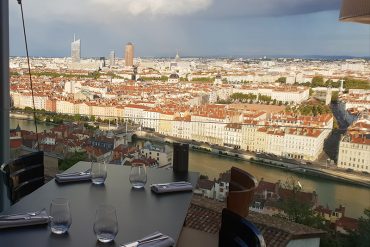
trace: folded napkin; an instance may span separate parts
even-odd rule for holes
[[[193,191],[193,187],[191,183],[184,181],[180,181],[182,182],[176,182],[160,184],[152,184],[151,186],[151,190],[156,193],[158,194],[174,192]]]
[[[49,217],[45,209],[40,210],[42,211],[11,215],[0,215],[0,229],[7,228],[26,226],[30,225],[47,224],[49,221]]]
[[[140,247],[170,247],[175,245],[175,244],[174,240],[170,237],[166,235],[162,234],[158,232],[154,232],[154,233],[147,236],[139,240],[126,244],[120,246],[123,247],[131,247],[135,246]],[[150,239],[154,236],[158,236],[153,239]]]
[[[74,182],[82,181],[91,180],[91,173],[89,172],[75,172],[73,173],[66,173],[56,174],[55,177],[55,181],[59,183]]]

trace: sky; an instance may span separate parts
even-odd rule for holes
[[[178,49],[180,56],[187,57],[226,56],[243,57],[276,56],[310,56],[314,55],[331,56],[370,56],[370,25],[338,22],[341,0],[77,0],[23,0],[23,4],[30,56],[59,57],[70,57],[70,45],[74,34],[81,39],[81,52],[83,57],[94,57],[107,56],[113,49],[118,57],[123,57],[124,45],[128,42],[135,44],[135,57],[174,57]],[[10,56],[24,56],[25,54],[20,8],[16,0],[10,0],[9,6],[10,24]]]

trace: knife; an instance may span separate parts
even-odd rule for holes
[[[191,183],[189,182],[183,181],[179,181],[181,182],[171,182],[167,183],[153,184],[150,186],[167,186],[172,185],[176,186],[176,185],[180,186],[185,185],[191,185]]]
[[[168,237],[166,236],[162,236],[164,237],[156,238],[152,239],[152,238],[145,240],[141,240],[133,242],[126,244],[120,246],[122,247],[137,247],[142,244],[145,244],[158,241],[168,239]]]
[[[39,210],[41,211],[32,212],[21,214],[4,215],[0,215],[0,219],[5,219],[3,218],[10,219],[16,219],[14,218],[18,219],[24,217],[22,218],[36,216],[42,213],[43,210]]]
[[[56,176],[62,177],[71,176],[75,176],[90,175],[91,173],[92,172],[87,172],[88,171],[84,172],[77,172],[69,173],[59,174]]]

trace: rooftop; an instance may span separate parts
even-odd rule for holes
[[[266,246],[277,247],[284,247],[288,244],[290,240],[296,239],[320,237],[326,233],[324,231],[299,224],[288,221],[280,218],[253,212],[250,212],[247,219],[256,225],[261,232],[266,242]],[[185,226],[198,230],[214,234],[216,238],[221,224],[221,215],[222,209],[226,207],[225,203],[194,195],[185,221]]]

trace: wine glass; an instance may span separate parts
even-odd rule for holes
[[[104,184],[105,181],[107,176],[107,166],[105,162],[103,163],[92,161],[91,164],[91,171],[92,183],[95,184],[99,185],[100,184]]]
[[[141,163],[136,163],[138,164],[133,164],[131,168],[129,179],[131,183],[134,188],[139,189],[144,187],[147,181],[147,175],[146,168],[145,164]]]
[[[50,208],[51,224],[51,231],[56,234],[62,234],[68,231],[69,228],[72,222],[72,219],[68,200],[63,198],[57,198],[52,200]]]
[[[107,243],[113,241],[116,236],[118,232],[118,223],[116,213],[116,211],[114,207],[110,205],[100,205],[97,210],[94,224],[93,228],[98,240],[103,243]]]

